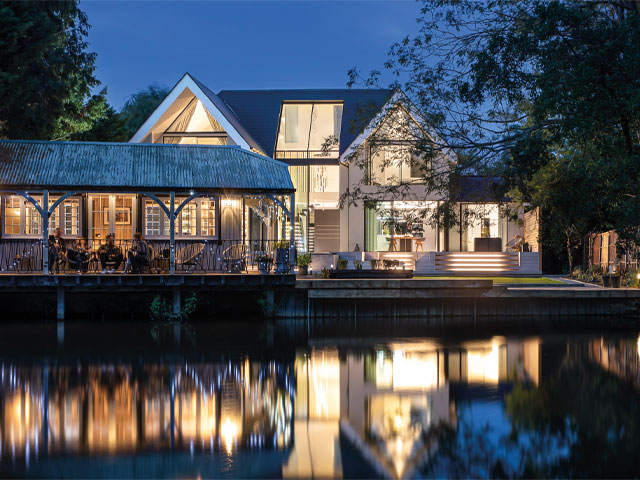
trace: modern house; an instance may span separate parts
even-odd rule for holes
[[[42,263],[42,244],[59,227],[66,240],[80,238],[97,247],[112,232],[118,242],[127,242],[140,230],[156,251],[166,253],[157,268],[174,271],[176,264],[196,262],[207,270],[224,270],[231,262],[271,251],[275,241],[290,240],[298,252],[314,253],[313,270],[336,264],[339,258],[353,261],[390,260],[424,274],[499,272],[540,274],[537,231],[522,224],[523,214],[515,222],[503,215],[502,203],[489,197],[491,178],[461,177],[453,204],[451,191],[428,187],[430,177],[448,175],[457,157],[451,152],[441,149],[426,157],[416,153],[419,146],[435,144],[429,125],[402,92],[382,89],[268,90],[223,90],[215,93],[190,75],[185,74],[127,144],[0,141],[0,177],[2,196],[2,251],[0,267],[4,272]]]
[[[437,273],[438,265],[449,270],[461,262],[468,271],[470,262],[493,271],[511,270],[526,274],[537,274],[540,270],[536,238],[525,238],[521,211],[519,221],[509,220],[498,202],[489,196],[490,182],[485,178],[469,177],[461,179],[456,206],[457,219],[447,223],[437,218],[442,202],[450,193],[426,187],[424,179],[433,173],[445,174],[456,159],[453,153],[441,150],[428,160],[416,158],[413,146],[432,139],[428,124],[402,92],[383,89],[247,90],[222,90],[216,93],[186,73],[130,141],[182,145],[234,145],[286,163],[296,190],[294,217],[295,244],[298,252],[313,252],[318,267],[335,263],[337,256],[353,260],[395,258],[426,273]],[[246,213],[250,243],[259,237],[261,217],[249,206]],[[523,238],[535,255],[528,255],[524,265],[516,250],[522,243]],[[436,255],[452,252],[506,254],[502,256]],[[357,191],[360,201],[349,202],[347,197]],[[515,247],[513,255],[506,255],[510,245]]]

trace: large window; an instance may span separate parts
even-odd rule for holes
[[[430,226],[428,220],[437,206],[437,202],[429,201],[395,201],[391,202],[366,202],[365,207],[365,251],[420,251],[435,250],[436,229]]]
[[[276,158],[336,158],[339,154],[339,144],[343,107],[342,103],[326,102],[311,102],[301,103],[285,102],[282,106],[275,154]]]
[[[500,214],[500,209],[498,204],[475,204],[469,203],[463,205],[463,214],[465,214],[465,228],[463,229],[461,250],[470,252],[475,250],[475,238],[500,238],[503,251],[507,238],[507,218]]]
[[[162,139],[163,143],[170,144],[197,145],[226,145],[229,141],[226,133],[220,124],[210,113],[198,99],[194,97],[192,100],[167,129],[164,133]]]
[[[89,208],[90,213],[89,224],[90,236],[93,241],[103,241],[109,233],[114,233],[116,241],[129,241],[133,237],[136,213],[134,208],[135,202],[135,196],[131,195],[90,195]]]
[[[370,151],[370,163],[368,175],[368,183],[374,185],[396,185],[406,183],[420,183],[424,176],[431,169],[430,162],[414,151],[414,147],[410,145],[386,145],[382,146],[371,146]]]
[[[20,236],[42,236],[42,219],[40,214],[33,204],[20,196],[6,196],[2,199],[4,203],[4,234]],[[79,236],[80,227],[79,208],[80,198],[68,198],[55,208],[49,219],[49,234],[53,234],[56,228],[61,228],[64,236]],[[49,208],[54,204],[57,198],[53,195],[49,200]],[[42,198],[34,196],[34,200],[41,204]]]
[[[194,237],[198,236],[214,237],[216,234],[216,200],[212,198],[198,198],[192,200],[184,206],[176,220],[175,227],[175,235],[178,237]],[[163,236],[168,237],[170,224],[168,216],[162,210],[158,204],[154,201],[149,199],[145,199],[144,208],[144,216],[145,235],[149,237],[158,236]],[[175,198],[175,207],[176,209],[186,198]],[[168,209],[170,204],[168,199],[163,199],[165,205]]]

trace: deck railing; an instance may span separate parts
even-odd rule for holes
[[[132,262],[130,269],[127,262],[132,245],[132,240],[118,240],[113,243],[114,248],[107,253],[101,247],[105,245],[104,241],[81,240],[79,244],[73,239],[65,239],[64,248],[58,251],[49,247],[49,270],[51,274],[114,273],[131,273],[136,267],[141,266],[140,270],[134,273],[151,274],[170,274],[170,240],[147,240],[149,251],[148,259],[139,265]],[[249,241],[245,240],[175,240],[175,270],[176,274],[187,273],[258,273],[258,260],[262,257],[272,258],[273,262],[267,264],[269,273],[276,270],[276,240]],[[26,274],[43,273],[43,256],[42,239],[2,239],[0,243],[0,273]],[[290,261],[280,269],[290,268]]]

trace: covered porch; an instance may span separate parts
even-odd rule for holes
[[[287,247],[286,272],[293,268],[293,231],[290,220],[295,200],[295,193],[285,164],[237,147],[207,147],[166,145],[20,141],[0,141],[0,194],[2,198],[2,234],[0,238],[0,273],[98,273],[106,270],[121,274],[135,233],[140,231],[149,246],[149,258],[143,274],[225,273],[258,273],[257,265],[260,258],[273,257],[276,247]],[[113,244],[122,256],[114,268],[106,268],[99,248],[107,243],[107,237],[113,238]],[[64,255],[52,257],[49,244],[57,229],[64,242]]]

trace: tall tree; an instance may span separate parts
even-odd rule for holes
[[[126,122],[125,126],[128,138],[131,138],[142,125],[147,118],[151,115],[169,93],[169,89],[156,85],[151,85],[146,88],[139,91],[131,95],[125,103],[120,112],[122,116],[126,118]]]
[[[105,90],[93,95],[91,91],[101,84],[94,75],[96,54],[87,51],[86,37],[89,27],[86,15],[79,8],[77,1],[51,0],[46,2],[26,1],[0,1],[0,101],[0,138],[68,140],[74,133],[90,129],[94,122],[106,113]]]
[[[596,190],[602,228],[616,227],[626,245],[640,242],[640,199],[635,191],[640,183],[640,2],[619,0],[584,2],[533,0],[514,2],[510,0],[425,0],[419,20],[419,33],[392,46],[385,67],[398,78],[394,86],[402,86],[412,104],[416,105],[430,127],[429,150],[437,152],[455,151],[458,155],[454,170],[461,175],[491,171],[506,174],[506,189],[519,187],[521,201],[535,205],[537,201],[551,198],[542,191],[554,192],[556,179],[543,170],[560,156],[571,158],[558,173],[589,171],[589,186],[565,192],[574,200],[565,204],[569,209]],[[362,77],[357,70],[351,70],[350,82],[377,86],[381,77],[378,71]],[[570,236],[573,249],[593,226],[589,220]],[[444,190],[449,178],[442,174],[425,182],[427,188]],[[562,222],[574,213],[555,210],[555,218],[543,217],[546,222]],[[564,243],[567,239],[562,236],[551,239],[556,243]],[[548,235],[558,235],[562,230],[547,230]]]

